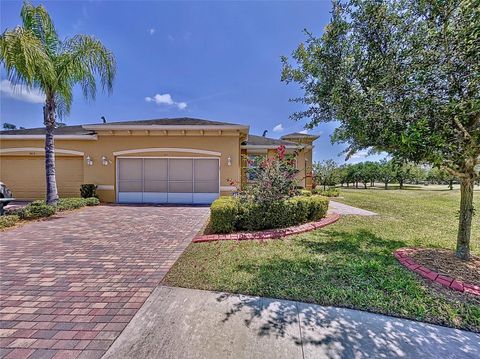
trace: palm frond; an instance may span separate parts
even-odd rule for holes
[[[101,42],[93,37],[85,35],[78,35],[62,43],[61,54],[58,58],[57,69],[58,78],[60,82],[69,82],[71,85],[79,83],[81,85],[83,93],[86,98],[95,98],[97,86],[96,83],[96,75],[100,78],[102,89],[111,93],[116,70],[116,64],[114,56]]]
[[[55,80],[55,71],[53,63],[47,54],[43,43],[30,31],[22,27],[18,27],[10,31],[5,31],[0,37],[0,63],[4,64],[8,77],[13,84],[24,84],[30,87],[37,85],[43,90]]]
[[[41,5],[35,7],[31,3],[26,1],[23,5],[21,11],[21,16],[24,28],[31,31],[44,45],[48,52],[49,56],[53,56],[57,51],[60,43],[54,24],[45,8]]]

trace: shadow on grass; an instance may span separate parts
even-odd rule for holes
[[[244,292],[268,297],[289,299],[365,310],[425,320],[446,325],[459,325],[453,318],[435,309],[441,302],[445,310],[449,304],[427,296],[421,285],[413,275],[398,265],[392,253],[396,249],[405,245],[402,241],[387,240],[367,230],[348,232],[332,230],[321,230],[308,235],[299,236],[288,243],[291,252],[279,252],[266,259],[252,258],[235,265],[234,273],[246,273],[250,280]],[[305,303],[259,298],[244,298],[231,307],[230,311],[225,313],[225,322],[237,313],[247,309],[251,316],[245,319],[245,326],[255,325],[259,336],[272,335],[283,337],[290,336],[298,344],[319,346],[333,350],[332,356],[353,357],[364,349],[368,357],[400,357],[405,355],[401,346],[416,347],[422,342],[438,345],[447,343],[437,338],[438,331],[433,327],[428,329],[422,324],[413,324],[388,317],[338,308],[327,308]],[[466,306],[452,304],[451,310],[458,311],[457,320],[461,318],[460,327],[480,329]],[[456,342],[468,352],[468,346],[459,331],[448,339]],[[300,325],[303,337],[292,336],[292,325]],[[370,323],[363,332],[357,332],[366,322]],[[367,331],[368,326],[373,326],[374,331]],[[338,353],[339,344],[342,349]],[[224,300],[221,295],[218,300]]]

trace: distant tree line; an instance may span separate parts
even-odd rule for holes
[[[350,164],[338,165],[334,160],[328,160],[314,164],[314,183],[318,186],[328,187],[338,185],[357,188],[362,187],[366,189],[375,185],[375,182],[382,182],[386,190],[390,184],[398,184],[400,189],[403,189],[405,184],[440,184],[448,185],[448,189],[453,189],[453,184],[459,180],[446,170],[440,168],[415,164],[410,162],[404,162],[393,160],[384,160],[377,162],[366,161],[355,164]]]

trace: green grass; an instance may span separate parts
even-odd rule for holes
[[[235,242],[231,241],[191,244],[167,275],[165,281],[168,285],[282,298],[359,309],[472,330],[480,332],[480,300],[467,296],[444,294],[429,287],[419,278],[399,265],[391,253],[397,248],[408,246],[455,248],[459,195],[458,191],[411,191],[355,190],[342,190],[339,201],[379,213],[376,217],[344,217],[337,223],[320,230],[281,240]],[[480,222],[477,215],[474,220],[472,236],[472,253],[480,255]],[[476,195],[476,206],[480,208],[480,196]]]

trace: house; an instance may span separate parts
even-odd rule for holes
[[[318,137],[296,133],[274,139],[249,134],[249,126],[190,118],[169,118],[165,119],[144,120],[58,127],[55,134],[56,177],[60,197],[79,196],[80,185],[86,183],[97,184],[100,200],[107,202],[134,203],[210,203],[220,195],[230,195],[235,189],[230,180],[241,183],[246,181],[245,168],[247,161],[242,160],[245,156],[272,155],[278,146],[284,145],[288,152],[298,151],[297,162],[300,184],[306,188],[311,188],[312,143]],[[44,128],[0,131],[0,180],[10,187],[17,199],[37,199],[45,197]]]

